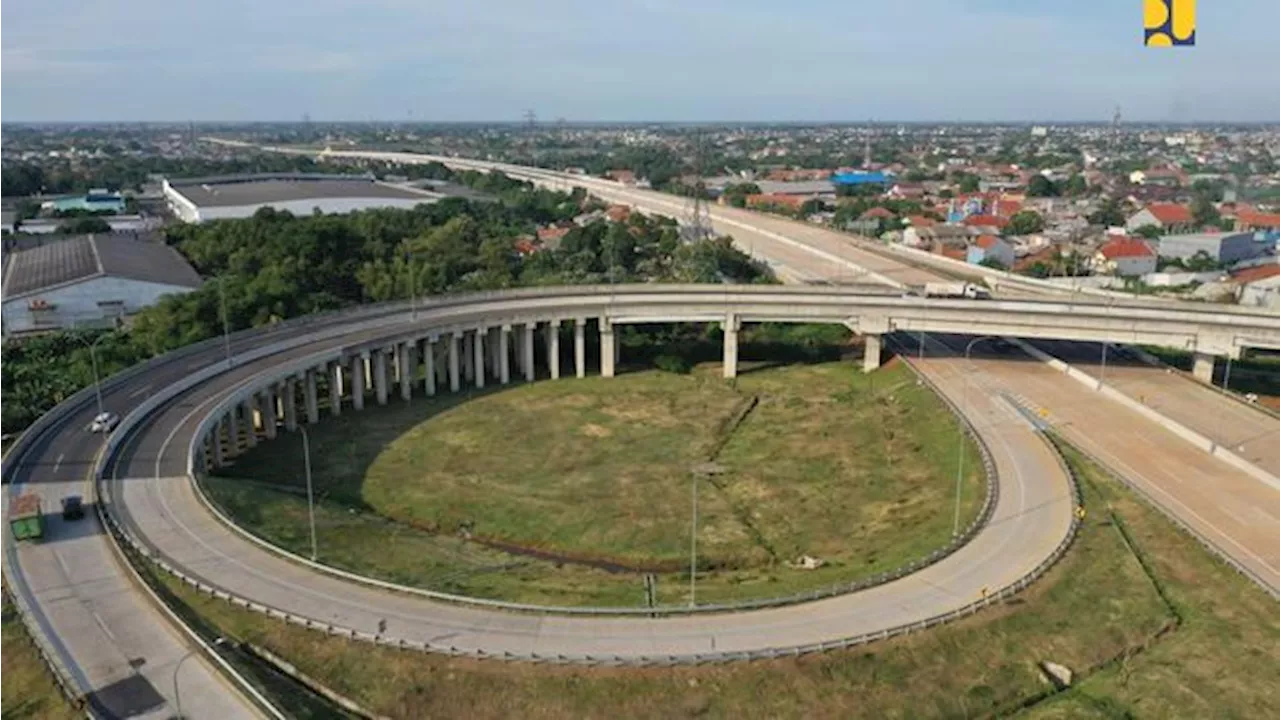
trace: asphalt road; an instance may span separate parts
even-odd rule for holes
[[[90,473],[106,437],[85,431],[98,408],[92,398],[59,427],[52,428],[15,463],[11,484],[3,495],[5,504],[21,491],[40,495],[47,522],[44,541],[17,543],[8,532],[4,533],[6,576],[16,590],[31,598],[35,619],[97,711],[107,717],[170,717],[176,710],[178,693],[188,714],[198,717],[238,718],[260,716],[199,653],[183,661],[193,647],[151,603],[120,564],[91,505]],[[224,361],[220,346],[196,357],[178,358],[126,384],[103,390],[103,407],[123,417],[157,390],[197,370]],[[233,354],[315,330],[309,328],[284,330],[231,343]],[[61,497],[78,494],[86,499],[86,518],[65,522],[59,513]],[[179,670],[177,695],[174,689],[175,670]]]
[[[555,617],[513,614],[459,606],[382,590],[314,572],[251,543],[218,522],[200,505],[185,474],[188,442],[204,411],[253,373],[273,365],[277,358],[247,365],[187,393],[152,417],[123,455],[110,489],[120,515],[134,532],[173,562],[210,585],[296,615],[373,633],[386,621],[385,637],[497,652],[616,656],[634,658],[717,651],[743,651],[835,640],[923,619],[962,606],[1023,576],[1048,556],[1068,532],[1073,508],[1066,476],[1032,426],[1000,398],[971,392],[968,409],[990,446],[1001,475],[1001,493],[991,522],[972,542],[943,561],[915,575],[867,591],[798,606],[736,614],[655,619]],[[929,372],[948,395],[959,401],[967,372],[930,368]],[[296,349],[288,355],[304,355],[320,346]]]

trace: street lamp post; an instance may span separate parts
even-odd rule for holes
[[[177,720],[181,720],[184,716],[182,710],[178,679],[179,671],[185,661],[194,655],[199,651],[199,647],[188,651],[177,663],[174,670],[172,679]],[[226,640],[222,637],[217,637],[212,644],[215,646],[221,646]]]
[[[692,491],[692,519],[691,542],[690,581],[690,607],[696,607],[696,568],[697,536],[698,506],[698,474],[696,470],[693,474]]]
[[[965,432],[963,422],[960,429],[959,461],[956,478],[956,486],[954,516],[953,521],[953,537],[957,537],[959,533],[962,485],[965,461]],[[962,388],[962,397],[961,412],[963,413],[968,404],[968,391],[971,373],[965,372]],[[975,344],[984,340],[992,339],[992,336],[981,336],[971,340],[966,346],[964,355],[967,365],[970,360],[970,353]]]
[[[299,424],[297,428],[301,431],[303,442],[304,468],[307,490],[311,546],[311,561],[316,561],[318,556],[315,518],[314,511],[314,498],[310,456],[309,435],[305,426]]]
[[[223,339],[225,358],[229,369],[232,363],[229,334],[229,320],[226,299],[225,287],[226,275],[219,276],[219,290],[221,311],[223,330]]]
[[[94,386],[98,415],[104,414],[104,406],[101,388],[99,371],[96,356],[96,345],[102,340],[108,337],[108,333],[104,333],[91,342],[85,342],[88,348],[91,356],[91,365],[94,378]]]

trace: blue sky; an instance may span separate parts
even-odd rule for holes
[[[1117,103],[1132,120],[1171,121],[1215,120],[1280,121],[1280,80],[1274,48],[1280,13],[1278,0],[1201,0],[1195,48],[1143,49],[1140,0],[607,0],[166,0],[5,0],[1,11],[0,116],[4,120],[298,120],[306,113],[316,120],[515,120],[529,107],[546,120],[562,117],[573,121],[680,120],[781,121],[1107,119]]]

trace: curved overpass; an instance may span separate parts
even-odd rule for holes
[[[1073,520],[1068,480],[1052,452],[1000,392],[962,393],[963,382],[985,385],[981,372],[937,373],[931,377],[943,394],[958,404],[989,448],[1001,481],[992,521],[969,544],[936,565],[878,588],[804,605],[707,618],[606,619],[524,616],[440,603],[316,573],[257,545],[212,518],[187,479],[189,443],[203,439],[202,421],[213,409],[236,410],[217,419],[218,442],[208,445],[208,461],[217,462],[249,441],[319,416],[311,383],[317,368],[341,374],[347,383],[337,405],[363,403],[366,388],[377,401],[391,392],[387,369],[415,368],[399,391],[416,393],[459,387],[469,358],[475,377],[501,382],[534,368],[532,329],[567,320],[602,333],[601,371],[611,373],[616,350],[609,339],[614,323],[687,320],[723,322],[726,330],[726,368],[735,364],[737,324],[758,321],[840,322],[873,337],[896,330],[1082,334],[1125,343],[1157,333],[1171,343],[1222,341],[1224,350],[1273,341],[1276,319],[1229,316],[1204,310],[1150,310],[1037,301],[928,300],[881,294],[856,295],[833,288],[693,286],[618,286],[520,291],[444,299],[410,313],[401,305],[314,318],[267,332],[242,333],[233,343],[230,369],[218,341],[176,352],[109,381],[104,391],[111,409],[129,415],[116,435],[102,490],[106,516],[169,567],[206,586],[305,622],[370,636],[386,621],[383,639],[449,652],[657,661],[824,647],[971,609],[984,592],[1015,586],[1041,569],[1064,543]],[[181,667],[183,641],[147,630],[162,620],[144,604],[118,608],[109,623],[98,615],[94,586],[113,584],[113,603],[125,594],[101,536],[75,531],[53,519],[50,543],[18,548],[7,542],[7,572],[85,692],[140,676],[160,692],[164,667]],[[47,508],[83,484],[84,472],[99,461],[100,439],[81,430],[95,410],[85,393],[45,416],[5,459],[5,478],[43,494]],[[248,425],[271,407],[271,419],[250,432]],[[132,663],[140,654],[154,659],[140,674]],[[206,693],[215,693],[218,683],[205,679]],[[86,608],[99,620],[85,623]]]
[[[340,377],[337,409],[347,412],[400,393],[444,392],[462,383],[467,363],[473,363],[473,382],[508,382],[552,368],[551,354],[533,353],[533,331],[566,319],[600,334],[601,371],[608,376],[616,359],[611,327],[618,322],[740,317],[744,321],[845,321],[852,302],[885,298],[858,298],[831,291],[656,286],[623,289],[573,288],[497,294],[420,309],[418,320],[371,330],[347,323],[338,337],[301,340],[265,350],[226,373],[215,367],[213,377],[171,378],[179,391],[119,438],[123,445],[109,468],[103,494],[108,512],[134,540],[183,576],[215,592],[333,631],[445,652],[572,661],[667,662],[814,649],[931,622],[937,617],[970,610],[984,595],[1012,591],[1039,573],[1066,542],[1073,524],[1071,484],[1050,447],[997,396],[971,397],[963,409],[988,447],[1001,481],[992,519],[964,548],[917,573],[862,592],[799,605],[725,615],[660,618],[596,618],[513,614],[408,595],[315,571],[268,549],[213,519],[187,476],[191,447],[197,448],[197,463],[222,463],[241,448],[321,417],[315,377]],[[939,383],[954,396],[958,377]],[[575,332],[575,357],[582,358],[581,332]]]

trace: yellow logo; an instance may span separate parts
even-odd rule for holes
[[[1195,46],[1196,24],[1196,0],[1144,0],[1144,10],[1145,46],[1152,47]]]

